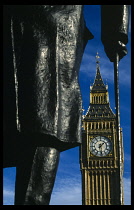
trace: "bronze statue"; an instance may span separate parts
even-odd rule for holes
[[[60,152],[81,145],[81,113],[82,107],[81,96],[78,81],[79,69],[82,57],[87,41],[93,38],[92,33],[87,29],[83,15],[83,5],[4,5],[4,22],[3,26],[4,36],[4,123],[4,160],[3,167],[16,167],[17,172],[16,176],[15,199],[15,205],[48,205],[49,203],[55,179],[59,158]],[[126,46],[128,39],[127,33],[128,29],[128,5],[101,5],[102,15],[102,41],[107,55],[113,63],[116,51],[121,59],[127,54]]]

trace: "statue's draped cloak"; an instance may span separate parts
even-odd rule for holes
[[[38,145],[55,147],[61,151],[65,150],[78,145],[81,143],[81,118],[82,106],[78,75],[83,52],[88,39],[93,37],[86,27],[83,16],[83,5],[27,5],[17,6],[6,8],[8,12],[7,23],[10,27],[5,28],[5,41],[7,37],[5,53],[7,54],[4,64],[6,73],[4,77],[5,87],[6,90],[4,95],[6,103],[4,109],[5,120],[4,125],[5,132],[14,135],[16,132],[25,136],[29,136],[29,140],[32,144],[32,139]],[[47,135],[51,135],[51,138],[47,138]]]

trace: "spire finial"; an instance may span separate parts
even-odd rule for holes
[[[97,64],[100,63],[99,59],[100,57],[98,51],[96,54],[96,62]]]

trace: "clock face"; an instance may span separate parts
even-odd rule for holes
[[[90,151],[93,155],[101,157],[104,156],[108,155],[111,151],[112,149],[112,144],[111,140],[106,137],[100,136],[99,136],[95,137],[95,138],[91,140],[90,145]]]

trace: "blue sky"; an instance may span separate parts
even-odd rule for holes
[[[103,80],[106,85],[107,81],[109,91],[110,105],[113,111],[115,112],[114,91],[114,85],[113,80],[114,76],[113,67],[113,63],[110,62],[105,53],[103,46],[101,42],[100,23],[100,5],[84,5],[84,14],[87,26],[94,36],[94,39],[88,41],[83,57],[80,69],[79,79],[81,90],[82,97],[83,101],[83,106],[85,110],[84,115],[88,109],[89,103],[89,89],[90,85],[94,82],[96,71],[96,66],[95,59],[96,53],[98,50],[100,57],[100,69]],[[120,90],[120,107],[121,127],[123,128],[124,156],[124,195],[125,205],[131,205],[131,140],[131,77],[131,26],[129,26],[129,43],[127,44],[128,54],[121,60],[119,64]],[[50,205],[82,205],[81,199],[81,175],[79,161],[79,148],[77,147],[61,153],[60,156],[60,161],[56,178],[55,184],[51,198]],[[3,204],[6,205],[13,205],[14,201],[14,194],[15,178],[16,168],[5,168],[3,174],[4,185]]]

